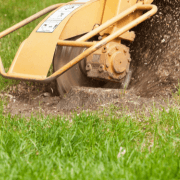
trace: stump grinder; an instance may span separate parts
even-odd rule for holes
[[[0,60],[0,72],[2,76],[6,78],[42,82],[46,83],[56,79],[59,94],[62,95],[70,90],[72,86],[105,87],[109,87],[115,84],[124,88],[128,86],[132,72],[130,67],[131,59],[129,48],[126,45],[122,44],[123,40],[132,42],[135,38],[135,32],[130,30],[152,16],[157,12],[157,7],[151,4],[154,0],[75,0],[68,3],[63,3],[54,5],[47,8],[28,18],[6,30],[0,33],[0,39],[7,35],[46,14],[51,12],[45,19],[40,22],[27,39],[22,42],[9,70],[6,74],[1,59]],[[48,78],[47,76],[52,63],[54,72]]]

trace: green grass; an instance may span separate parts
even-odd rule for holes
[[[58,117],[53,118],[45,117],[33,118],[29,119],[0,115],[0,179],[84,179],[139,179],[159,179],[166,180],[180,179],[180,112],[171,108],[169,112],[163,111],[150,117],[133,118],[123,115],[119,118],[113,117],[113,111],[109,117],[95,113],[83,113],[76,115],[71,119],[67,119]]]

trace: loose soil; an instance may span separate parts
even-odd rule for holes
[[[117,111],[117,114],[125,112],[131,115],[135,112],[142,112],[149,115],[154,108],[163,109],[168,110],[170,102],[172,101],[168,101],[167,97],[161,98],[157,97],[153,98],[149,98],[141,97],[136,95],[133,89],[128,90],[116,89],[93,88],[81,87],[73,87],[70,92],[63,97],[58,96],[54,94],[54,90],[52,85],[47,87],[40,84],[34,84],[28,85],[22,82],[14,87],[9,93],[5,93],[1,96],[7,97],[8,102],[4,109],[5,114],[9,113],[13,116],[18,115],[29,117],[33,114],[34,115],[42,114],[46,116],[47,115],[68,115],[74,113],[74,112],[79,113],[84,110],[93,111],[99,110],[100,111],[105,111],[108,113],[110,109]],[[52,87],[48,90],[48,89],[49,87]]]
[[[180,15],[180,5],[178,0],[169,1],[167,0],[155,0],[154,2],[159,8],[158,13],[150,19],[133,29],[136,33],[136,40],[131,44],[126,43],[126,45],[130,47],[131,51],[132,62],[131,66],[133,70],[133,76],[128,90],[95,88],[75,87],[64,97],[58,97],[56,89],[55,82],[45,85],[35,83],[29,84],[21,81],[18,86],[11,87],[8,93],[3,93],[2,96],[9,97],[9,103],[5,109],[5,113],[9,112],[13,115],[20,114],[24,116],[29,116],[33,113],[53,114],[55,115],[68,114],[75,111],[79,112],[83,110],[97,110],[98,108],[102,109],[114,105],[124,110],[127,106],[128,111],[131,112],[144,109],[148,111],[149,107],[152,111],[152,106],[154,105],[159,108],[163,107],[168,108],[167,103],[164,99],[168,99],[173,93],[177,91],[180,74],[180,35],[179,31],[180,25],[179,19]]]
[[[138,26],[134,29],[137,36],[133,44],[130,45],[132,58],[132,67],[134,71],[133,74],[133,78],[131,82],[131,89],[132,87],[138,96],[145,97],[154,97],[163,95],[169,95],[177,90],[180,73],[180,30],[180,23],[179,19],[180,15],[180,5],[179,0],[175,0],[171,1],[167,0],[155,0],[153,4],[156,4],[158,8],[158,13],[149,20],[144,22]]]

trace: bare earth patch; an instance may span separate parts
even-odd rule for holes
[[[117,107],[119,111],[130,113],[141,111],[145,112],[149,114],[153,107],[160,109],[163,107],[168,108],[167,98],[158,97],[154,98],[149,98],[141,97],[136,95],[133,89],[129,90],[115,89],[89,88],[83,87],[74,87],[66,96],[62,97],[53,94],[54,90],[52,89],[49,93],[45,87],[41,86],[41,90],[38,91],[38,85],[33,86],[33,85],[29,86],[22,82],[18,86],[14,92],[13,91],[8,94],[4,93],[8,100],[7,106],[5,108],[5,113],[11,113],[12,116],[16,115],[20,115],[24,116],[29,117],[33,114],[37,114],[41,113],[45,115],[62,115],[66,114],[67,115],[73,112],[80,112],[83,110],[87,110],[91,111],[98,110],[107,110],[113,106]]]

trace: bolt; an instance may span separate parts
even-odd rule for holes
[[[98,28],[100,25],[99,24],[95,24],[93,28],[94,29]]]
[[[110,65],[109,61],[106,59],[106,67],[107,69]]]
[[[92,68],[91,64],[87,64],[86,67],[86,71],[90,71]]]
[[[118,46],[115,47],[117,51],[118,50],[121,48]]]
[[[128,58],[128,62],[130,63],[131,62],[131,58]]]
[[[104,70],[104,65],[100,65],[99,68],[99,72],[103,72]]]
[[[123,50],[125,54],[127,53],[127,49],[124,48]]]
[[[99,36],[98,39],[99,41],[102,40],[102,36]]]
[[[103,53],[106,53],[107,52],[107,48],[105,47],[103,47],[102,50]]]
[[[112,54],[112,52],[109,52],[108,55],[111,56]]]

